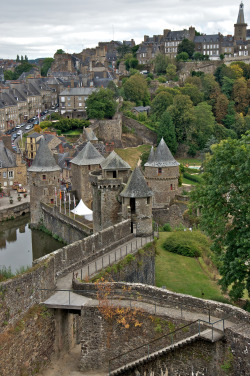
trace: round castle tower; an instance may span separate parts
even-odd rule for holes
[[[91,209],[92,203],[92,192],[91,185],[89,179],[89,174],[91,171],[95,171],[100,169],[100,165],[105,159],[99,152],[92,144],[91,142],[88,142],[84,148],[80,151],[76,157],[71,160],[72,190],[75,190],[78,200],[82,199],[85,204]]]
[[[101,164],[101,170],[90,173],[89,177],[92,185],[93,197],[93,227],[94,233],[100,231],[121,221],[121,204],[120,193],[123,188],[123,184],[127,183],[130,173],[131,167],[118,155],[113,151]]]
[[[147,236],[151,235],[153,231],[152,226],[152,198],[153,194],[152,190],[148,187],[145,179],[139,167],[136,167],[129,179],[126,186],[120,195],[122,198],[122,213],[123,219],[131,218],[131,229],[134,233],[134,226],[136,229],[136,236]]]
[[[152,146],[152,148],[147,162],[144,166],[145,166],[145,177],[149,187],[151,188],[154,193],[153,202],[153,207],[162,207],[169,204],[171,200],[175,197],[178,188],[179,168],[179,164],[174,158],[172,154],[166,144],[163,138],[162,138],[155,152]]]
[[[40,140],[40,144],[34,160],[31,167],[30,166],[28,170],[29,174],[30,196],[30,201],[31,223],[37,225],[42,217],[42,212],[40,203],[43,202],[47,204],[54,203],[55,197],[55,189],[59,192],[60,186],[60,178],[61,168],[57,164],[50,150],[43,137]]]

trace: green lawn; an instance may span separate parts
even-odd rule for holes
[[[226,298],[222,294],[218,285],[210,276],[205,264],[201,261],[201,263],[206,271],[202,269],[197,259],[178,255],[167,251],[163,249],[162,244],[166,238],[171,233],[161,232],[160,237],[158,241],[157,248],[159,254],[156,257],[156,286],[160,287],[164,286],[168,289],[175,292],[187,294],[197,297],[202,298],[202,292],[204,293],[203,297],[206,299],[212,299],[226,302]]]
[[[188,157],[190,158],[176,158],[177,161],[185,166],[187,164],[189,164],[189,166],[200,166],[202,162],[201,159],[194,158]]]
[[[141,146],[128,148],[122,149],[115,149],[115,152],[124,160],[130,165],[133,170],[135,168],[140,157],[143,152],[150,150],[151,146],[149,145],[139,145]]]

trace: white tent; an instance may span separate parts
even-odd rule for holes
[[[93,211],[88,208],[83,202],[82,199],[81,199],[78,205],[72,210],[71,211],[72,213],[80,216],[84,216],[85,219],[89,221],[92,221],[93,219]]]

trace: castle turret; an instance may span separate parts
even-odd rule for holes
[[[234,26],[234,40],[237,41],[246,41],[247,25],[245,22],[244,17],[244,5],[241,1],[241,3],[239,7],[239,11],[238,15],[237,22]]]
[[[139,167],[136,167],[129,179],[127,185],[121,193],[122,201],[122,215],[124,219],[131,218],[131,227],[133,231],[136,227],[136,236],[148,236],[152,234],[152,198],[153,194],[152,190],[148,187],[145,179]]]
[[[101,164],[101,170],[90,174],[90,178],[93,191],[93,226],[94,232],[102,230],[112,225],[119,223],[122,219],[121,213],[122,211],[120,193],[124,187],[124,183],[126,183],[130,174],[131,167],[118,155],[113,151]]]
[[[60,186],[60,178],[61,168],[57,164],[50,150],[43,137],[39,141],[39,147],[32,165],[28,170],[29,174],[30,197],[31,224],[38,224],[42,216],[41,206],[40,203],[43,202],[49,204],[54,203],[55,195],[55,188],[58,193]]]
[[[91,185],[89,179],[89,173],[92,171],[96,171],[100,169],[100,165],[105,159],[99,152],[92,144],[91,142],[88,142],[84,148],[80,151],[76,157],[71,160],[72,185],[72,190],[75,190],[79,200],[82,199],[85,204],[90,208],[92,207],[92,192]]]
[[[179,168],[179,164],[174,158],[172,154],[166,144],[163,138],[162,138],[155,152],[152,147],[147,163],[143,166],[145,166],[145,177],[147,182],[149,186],[152,190],[154,194],[153,203],[153,207],[162,207],[169,204],[171,199],[173,199],[175,195],[178,188]]]

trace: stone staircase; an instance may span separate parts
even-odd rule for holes
[[[145,364],[155,359],[160,356],[164,355],[176,349],[196,341],[200,338],[204,339],[213,343],[221,339],[224,335],[222,331],[218,330],[207,329],[202,331],[175,343],[171,344],[171,345],[161,349],[148,355],[136,360],[121,367],[115,370],[109,372],[109,376],[115,376],[122,375],[123,371],[131,370],[138,366]]]

